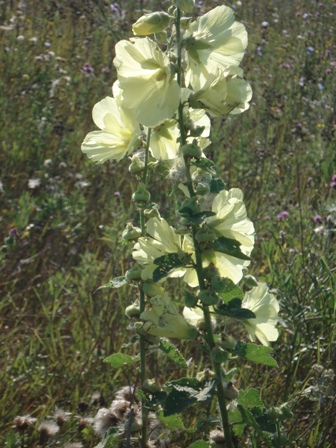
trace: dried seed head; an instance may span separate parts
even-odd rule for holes
[[[93,424],[94,420],[94,419],[87,417],[79,417],[77,423],[79,432],[80,431],[81,431],[87,427]]]
[[[135,397],[134,392],[134,388],[130,386],[126,386],[116,392],[116,399],[121,399],[126,400],[130,402],[133,402]]]
[[[14,421],[14,425],[13,427],[21,431],[25,431],[28,427],[33,425],[38,420],[35,418],[33,418],[29,415],[24,415],[26,416],[19,416],[15,417]]]
[[[54,419],[58,426],[62,426],[66,421],[69,421],[71,414],[70,412],[66,412],[62,409],[56,407],[54,414]]]
[[[39,425],[38,430],[40,434],[40,444],[45,444],[49,439],[57,434],[60,428],[55,421],[44,421]]]
[[[130,408],[130,402],[124,399],[122,399],[121,398],[113,401],[110,408],[111,411],[116,414],[119,419],[123,419],[125,415],[125,414]]]
[[[101,408],[97,413],[94,420],[94,424],[93,427],[95,432],[99,435],[104,435],[107,430],[111,427],[117,425],[118,421],[119,420],[117,416],[111,409]]]

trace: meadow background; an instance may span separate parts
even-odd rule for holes
[[[156,1],[122,1],[113,5],[102,0],[1,0],[0,5],[0,247],[0,446],[9,447],[63,446],[68,442],[78,442],[89,448],[99,442],[87,417],[94,417],[99,407],[110,404],[118,387],[137,383],[137,373],[131,370],[115,371],[102,359],[130,341],[124,309],[132,300],[133,290],[95,290],[111,278],[124,274],[131,264],[130,247],[119,239],[127,220],[138,218],[130,196],[135,183],[127,172],[128,160],[96,166],[81,153],[80,146],[85,135],[94,128],[90,113],[95,102],[110,94],[116,75],[112,62],[115,42],[131,35],[131,25],[140,15],[140,9],[167,9],[167,3]],[[336,447],[335,398],[336,347],[335,338],[336,117],[335,113],[336,95],[336,3],[332,1],[288,0],[245,0],[234,2],[228,0],[225,4],[235,9],[237,19],[245,23],[249,36],[249,45],[242,66],[254,92],[251,109],[240,116],[214,122],[211,147],[206,152],[215,162],[228,187],[239,187],[244,191],[249,216],[255,224],[258,235],[250,272],[275,289],[281,305],[280,338],[273,346],[278,369],[241,362],[236,379],[239,387],[258,387],[267,406],[287,402],[295,416],[283,422],[293,447]],[[68,413],[58,433],[43,443],[37,429],[42,420],[53,420],[59,408]],[[14,425],[15,417],[27,414],[37,419],[35,424],[21,433]],[[202,362],[191,345],[182,348],[187,359],[193,354],[192,370],[202,370]],[[197,3],[197,9],[203,12],[224,2],[212,0]],[[164,357],[157,362],[157,375],[172,367]],[[197,423],[194,416],[185,419],[191,429]],[[247,433],[244,446],[253,446]],[[163,215],[169,217],[169,209],[163,204]],[[191,431],[188,443],[198,437]]]

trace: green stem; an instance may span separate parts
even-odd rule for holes
[[[227,402],[225,395],[221,364],[212,360],[213,368],[217,378],[217,397],[220,410],[224,434],[225,434],[225,443],[227,448],[234,448],[229,421],[227,409],[226,408]],[[178,64],[177,78],[180,88],[184,86],[182,66],[182,44],[180,28],[181,10],[177,7],[176,16],[176,33],[177,55],[177,66]],[[202,253],[195,236],[198,229],[197,225],[192,225],[192,234],[195,251],[196,270],[199,284],[201,290],[206,288],[203,271]],[[204,305],[203,310],[206,329],[205,333],[206,341],[210,351],[216,346],[215,342],[209,307]],[[190,166],[190,157],[184,157],[187,183],[186,184],[191,198],[197,195],[193,188]],[[183,105],[181,102],[178,109],[178,118],[181,140],[181,146],[186,145],[186,135],[184,126]]]
[[[142,386],[146,379],[146,343],[144,335],[140,335],[139,338],[140,366],[140,382]],[[140,444],[141,448],[146,448],[147,444],[147,431],[148,415],[148,411],[145,407],[145,402],[146,401],[142,400],[142,424],[141,437]],[[145,153],[144,167],[142,179],[143,184],[146,185],[147,181],[148,173],[149,149],[150,140],[151,132],[151,128],[148,129]],[[140,223],[141,233],[144,237],[146,233],[145,220],[144,209],[141,207],[140,214]],[[145,294],[141,284],[140,291],[140,308],[139,306],[140,315],[145,309]]]

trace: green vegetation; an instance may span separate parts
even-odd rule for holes
[[[137,213],[131,202],[132,179],[127,170],[127,161],[94,166],[79,149],[86,132],[94,129],[90,113],[94,104],[109,94],[116,75],[112,62],[115,42],[131,35],[130,24],[139,17],[142,6],[154,10],[164,6],[164,2],[121,1],[114,9],[104,0],[12,1],[0,2],[0,98],[1,111],[0,192],[1,209],[0,320],[0,445],[9,447],[62,446],[68,442],[80,442],[87,448],[96,446],[100,439],[95,433],[90,420],[102,406],[108,407],[121,387],[139,384],[138,373],[130,367],[118,371],[102,361],[129,341],[133,331],[123,315],[133,289],[97,289],[112,278],[124,274],[131,264],[131,245],[121,242],[121,234],[128,219],[137,220]],[[249,34],[249,47],[242,66],[254,92],[251,109],[239,116],[214,124],[211,147],[206,152],[221,169],[229,187],[239,187],[244,191],[249,216],[256,226],[257,240],[253,255],[252,273],[275,290],[281,306],[280,339],[272,345],[279,369],[242,363],[236,375],[238,387],[256,386],[269,407],[286,402],[293,415],[282,422],[294,447],[333,447],[336,439],[335,416],[335,342],[336,278],[335,274],[336,180],[335,120],[336,40],[333,30],[336,14],[336,3],[247,0],[225,4],[235,8],[236,18],[244,23]],[[185,426],[191,430],[177,437],[176,447],[185,448],[198,438],[196,416],[191,411],[183,416]],[[63,424],[56,435],[45,441],[37,429],[43,420],[52,420],[56,413],[56,421]],[[184,357],[193,358],[189,368],[195,372],[202,370],[202,357],[191,343]],[[175,372],[166,358],[152,356],[152,370],[159,378],[161,370]],[[15,417],[29,415],[37,420],[24,431]],[[246,446],[260,446],[256,434],[246,433]],[[213,0],[203,2],[202,12],[223,2]],[[205,410],[202,423],[211,421]]]

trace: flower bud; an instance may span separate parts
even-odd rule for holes
[[[135,302],[127,307],[126,306],[125,313],[128,318],[139,317],[140,313],[140,305],[138,301]]]
[[[192,158],[192,157],[196,158],[200,158],[202,156],[202,152],[200,148],[195,144],[193,143],[189,143],[191,144],[186,144],[182,146],[182,152],[184,157],[188,157]]]
[[[164,292],[164,290],[159,284],[155,283],[144,282],[143,287],[144,292],[150,297],[153,297],[157,295],[162,295]]]
[[[183,201],[181,209],[182,211],[183,212],[179,211],[180,215],[184,217],[189,217],[191,212],[192,215],[194,215],[200,212],[200,209],[198,204],[197,203],[197,198],[195,197],[192,198],[189,198]],[[184,212],[183,209],[189,209]]]
[[[180,21],[181,27],[185,29],[188,29],[192,19],[189,17],[182,17]]]
[[[244,284],[249,288],[254,288],[252,287],[258,286],[258,282],[254,276],[250,275],[247,275],[243,277]]]
[[[195,307],[197,303],[198,299],[198,297],[190,292],[186,290],[184,293],[185,306],[191,308]]]
[[[224,383],[224,394],[227,399],[232,400],[236,399],[238,396],[239,392],[232,382],[227,382],[229,383]]]
[[[124,230],[122,234],[122,238],[128,241],[135,240],[137,240],[141,235],[141,229],[137,227],[135,227],[130,223],[128,223],[125,230]]]
[[[141,275],[142,269],[138,267],[134,267],[126,271],[125,278],[125,279],[129,281],[134,280],[140,279],[141,277]]]
[[[229,356],[227,351],[226,351],[222,348],[218,346],[215,346],[211,351],[211,357],[214,362],[218,364],[220,364],[226,362]]]
[[[155,38],[157,42],[164,43],[167,41],[167,32],[165,31],[162,31],[155,33]]]
[[[196,185],[196,193],[201,196],[203,196],[209,193],[210,192],[210,188],[209,184],[202,182],[201,182]]]
[[[151,196],[150,194],[145,187],[145,185],[141,183],[140,183],[137,190],[133,193],[132,198],[134,202],[145,203],[149,202]]]
[[[147,392],[154,393],[158,392],[162,389],[161,388],[157,382],[158,381],[154,378],[152,379],[146,379],[142,384],[142,389]]]
[[[152,207],[144,209],[144,214],[147,219],[154,218],[160,218],[160,214],[159,212],[156,204],[155,203]]]
[[[219,300],[219,296],[213,291],[208,289],[204,290],[201,290],[199,293],[199,298],[203,304],[208,305],[214,305],[218,304]]]
[[[156,33],[164,30],[169,24],[171,19],[170,15],[162,11],[160,12],[155,12],[147,14],[141,17],[133,24],[132,29],[134,35],[144,36]]]
[[[227,286],[227,279],[223,278],[218,275],[214,275],[211,279],[211,285],[214,291],[218,292],[217,293],[225,291],[225,290]]]
[[[204,227],[197,231],[195,237],[198,242],[206,242],[213,241],[217,239],[216,233],[212,230],[207,227]]]
[[[145,165],[143,161],[140,160],[137,156],[133,156],[132,159],[132,161],[129,167],[129,172],[133,173],[134,174],[143,171]]]
[[[195,1],[193,0],[173,0],[173,3],[179,8],[183,11],[187,13],[191,13],[193,10],[195,3]]]
[[[199,381],[204,381],[209,379],[210,378],[214,378],[216,376],[214,372],[209,369],[206,369],[202,371],[198,373],[197,372],[196,379]]]

